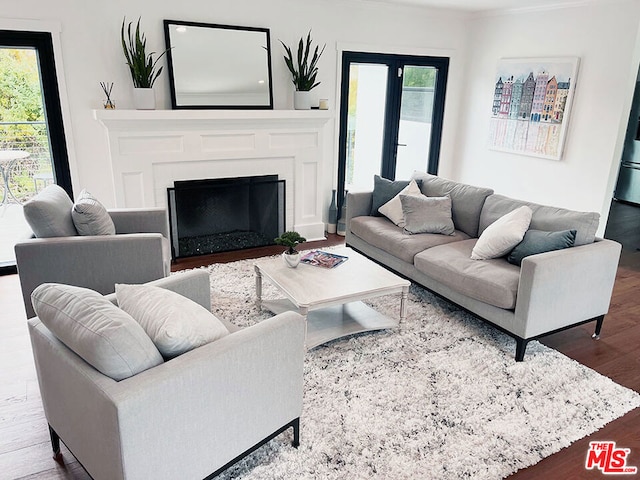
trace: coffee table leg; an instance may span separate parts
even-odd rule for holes
[[[255,265],[256,279],[256,304],[259,309],[263,308],[262,307],[262,276],[260,271],[258,267],[256,266]]]
[[[409,287],[403,287],[402,293],[401,294],[400,317],[399,325],[400,329],[401,329],[406,318],[407,303]]]
[[[307,339],[308,329],[308,315],[309,311],[307,307],[303,307],[299,308],[298,313],[304,317],[305,326],[304,345],[304,350],[307,351],[308,349]]]

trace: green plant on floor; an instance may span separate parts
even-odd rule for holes
[[[121,34],[122,48],[128,65],[135,88],[151,88],[163,69],[162,65],[157,69],[157,63],[160,59],[168,50],[163,51],[154,61],[153,57],[157,52],[146,53],[146,39],[144,33],[140,33],[140,22],[141,18],[139,18],[134,33],[132,30],[132,22],[129,22],[125,33],[125,28],[126,16],[122,21]]]
[[[294,231],[287,231],[282,234],[278,237],[274,239],[276,244],[281,245],[288,247],[287,253],[292,255],[298,252],[295,248],[297,245],[306,241],[306,238],[303,237],[298,233]]]
[[[327,44],[325,44],[320,51],[317,44],[311,58],[309,59],[312,47],[311,31],[309,31],[305,42],[303,38],[299,40],[295,64],[292,50],[280,40],[285,50],[286,54],[284,57],[285,62],[292,76],[293,83],[297,91],[309,91],[321,83],[316,81],[318,70],[317,64]]]

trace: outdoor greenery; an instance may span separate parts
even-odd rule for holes
[[[294,57],[291,49],[281,41],[286,53],[284,57],[285,62],[292,76],[292,80],[297,91],[310,91],[321,83],[316,81],[316,77],[318,72],[317,64],[326,46],[326,43],[320,51],[318,44],[313,52],[313,56],[309,59],[311,53],[312,47],[311,31],[309,31],[305,42],[303,38],[299,40],[296,58],[294,64]]]
[[[0,48],[0,150],[23,150],[31,153],[27,159],[14,162],[9,176],[11,193],[20,201],[24,201],[34,194],[33,174],[41,172],[51,172],[51,164],[49,144],[42,101],[40,80],[36,50],[29,48]],[[6,193],[0,192],[0,202]]]
[[[288,247],[287,254],[295,254],[296,250],[295,248],[297,245],[306,241],[306,238],[302,237],[297,232],[293,231],[287,231],[282,234],[278,237],[274,239],[274,242],[279,245],[282,245]]]
[[[136,25],[135,32],[132,31],[132,21],[128,24],[125,36],[125,30],[126,16],[123,20],[121,28],[121,40],[126,62],[129,67],[134,86],[136,88],[151,88],[163,70],[163,66],[157,67],[157,63],[160,59],[168,50],[166,50],[157,56],[156,60],[152,59],[156,52],[146,53],[146,38],[144,34],[140,32],[140,24],[141,18],[139,18]]]

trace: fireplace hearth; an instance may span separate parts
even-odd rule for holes
[[[279,180],[277,175],[264,175],[262,176],[182,181],[174,182],[174,188],[167,188],[170,222],[172,253],[173,258],[179,258],[272,245],[275,238],[285,231],[285,180]]]

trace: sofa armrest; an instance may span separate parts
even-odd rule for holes
[[[103,294],[113,293],[115,283],[144,283],[164,277],[167,273],[165,267],[163,248],[164,237],[158,233],[100,236],[85,236],[38,238],[26,240],[15,245],[16,260],[27,318],[35,316],[30,298],[31,293],[38,285],[48,282],[61,283],[91,288]]]
[[[169,238],[169,229],[167,212],[165,208],[157,207],[159,208],[137,208],[115,209],[109,209],[108,212],[112,219],[115,225],[117,234],[144,233],[159,233],[166,238]]]
[[[523,324],[524,332],[523,338],[529,338],[608,313],[622,245],[612,240],[598,240],[591,244],[530,256],[523,259],[520,276],[515,313],[515,321]]]
[[[347,196],[347,205],[346,222],[347,226],[352,218],[360,216],[366,216],[370,215],[372,200],[372,192],[355,192],[353,193],[349,192]]]

